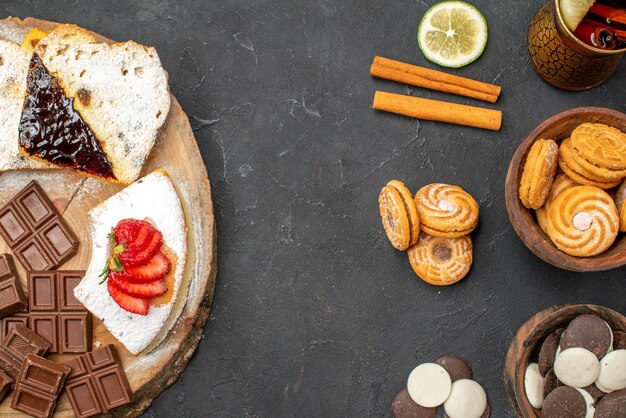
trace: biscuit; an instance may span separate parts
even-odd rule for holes
[[[618,213],[620,220],[620,225],[619,230],[622,232],[626,232],[626,180],[624,180],[619,186],[616,192],[615,201],[617,207]]]
[[[561,144],[559,148],[558,161],[560,167],[568,176],[581,185],[586,185],[598,187],[602,189],[607,189],[615,187],[619,184],[619,180],[604,177],[588,170],[583,166],[579,164],[577,159],[574,158],[571,143],[571,139],[567,137]]]
[[[540,227],[545,233],[546,231],[548,219],[547,214],[550,206],[555,197],[564,190],[579,185],[579,184],[563,173],[557,175],[553,182],[549,193],[542,207],[538,208],[535,213]]]
[[[472,245],[472,241],[469,236],[465,236],[457,238],[434,237],[422,232],[417,243],[409,248],[408,253],[409,262],[414,271],[421,279],[430,284],[442,286],[450,285],[459,281],[465,277],[469,271],[473,260]]]
[[[616,128],[602,124],[594,123],[584,123],[575,128],[571,135],[572,149],[572,153],[577,162],[587,170],[602,177],[618,180],[626,177],[626,135]]]
[[[418,213],[413,199],[410,192],[403,183],[397,180],[391,180],[381,191],[379,197],[379,209],[385,231],[389,240],[394,247],[399,250],[404,251],[410,246],[416,243],[420,230],[420,222]]]
[[[548,211],[547,234],[555,245],[562,251],[570,255],[581,257],[594,256],[604,251],[610,247],[617,236],[619,225],[619,220],[615,204],[609,195],[601,189],[591,186],[575,186],[561,192],[552,202]]]
[[[526,159],[522,176],[520,182],[519,193],[520,199],[525,207],[532,209],[537,209],[543,205],[549,193],[556,172],[558,156],[558,146],[554,140],[538,139],[532,146]]]
[[[420,218],[420,229],[432,236],[455,238],[466,235],[473,231],[478,224],[479,210],[478,205],[472,196],[460,187],[441,183],[435,183],[423,187],[417,192],[414,199]]]

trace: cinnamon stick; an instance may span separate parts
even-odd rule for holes
[[[501,87],[471,79],[453,75],[447,73],[376,56],[369,73],[373,76],[439,91],[461,95],[495,103],[501,91]]]
[[[380,91],[376,91],[372,108],[415,118],[449,123],[462,125],[497,131],[501,129],[502,116],[502,112],[500,111],[428,99],[414,97]]]

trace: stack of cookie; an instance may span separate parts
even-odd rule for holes
[[[387,236],[394,247],[402,251],[408,250],[409,261],[414,271],[420,278],[428,283],[441,286],[456,283],[466,276],[471,266],[473,258],[472,249],[472,241],[469,235],[477,226],[479,211],[478,205],[471,195],[458,186],[436,183],[422,187],[413,198],[410,192],[403,183],[397,180],[391,180],[381,191],[379,198],[380,213]]]
[[[569,138],[562,141],[559,147],[553,139],[539,139],[533,145],[527,157],[520,182],[519,193],[520,199],[525,207],[536,210],[536,216],[540,226],[557,248],[570,255],[580,257],[595,256],[605,251],[613,244],[619,231],[626,232],[626,208],[624,196],[626,192],[626,134],[611,126],[595,123],[583,123],[574,129]]]
[[[535,361],[527,366],[524,378],[525,394],[530,404],[536,409],[542,411],[543,418],[559,418],[565,416],[575,418],[595,417],[600,418],[626,417],[626,334],[620,331],[614,330],[600,317],[590,314],[576,316],[564,329],[557,329],[546,337],[542,344]]]

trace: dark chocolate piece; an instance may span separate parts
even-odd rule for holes
[[[436,360],[436,363],[443,367],[447,371],[451,378],[452,382],[462,379],[473,379],[473,372],[469,364],[466,360],[461,357],[453,355],[445,355]]]
[[[8,334],[11,327],[15,325],[20,324],[28,326],[28,322],[29,316],[27,312],[23,311],[18,313],[17,313],[0,319],[0,342],[4,340]]]
[[[626,389],[616,391],[605,395],[597,404],[596,409],[595,418],[622,418],[626,417]]]
[[[70,371],[70,368],[62,364],[54,362],[32,354],[28,354],[23,363],[15,385],[15,391],[13,395],[11,406],[14,409],[36,417],[45,418],[51,417],[56,406],[57,399],[65,381]]]
[[[562,350],[575,347],[579,347],[584,348],[592,352],[600,359],[607,353],[612,344],[611,331],[607,323],[598,316],[590,314],[583,314],[573,319],[565,330],[560,340],[560,346]]]
[[[9,375],[1,371],[0,372],[0,403],[5,398],[7,394],[11,389],[13,387],[14,381]]]
[[[17,272],[13,258],[10,254],[0,254],[0,317],[4,317],[11,314],[18,312],[24,309],[27,301],[18,278]]]
[[[36,182],[32,181],[0,210],[0,233],[27,271],[56,269],[77,253],[79,241],[42,189]]]
[[[0,370],[6,373],[15,381],[17,378],[22,363],[28,354],[34,354],[40,356],[45,355],[50,346],[48,342],[40,336],[22,324],[16,324],[10,328],[7,335],[3,340],[0,346]]]
[[[436,418],[437,408],[431,408],[423,407],[413,401],[409,394],[406,388],[399,391],[395,396],[392,402],[391,408],[392,418]]]
[[[618,331],[614,331],[613,334],[613,339],[614,343],[613,346],[614,350],[622,349],[626,349],[626,333],[624,332]]]
[[[587,411],[587,404],[582,394],[576,389],[566,386],[561,386],[551,391],[544,400],[542,408],[542,414],[543,418],[585,418]]]
[[[19,128],[19,139],[21,148],[28,154],[60,166],[73,168],[90,174],[109,179],[115,179],[112,167],[101,147],[100,143],[87,124],[75,110],[73,106],[74,99],[66,96],[57,79],[49,73],[38,55],[34,54],[30,63],[27,79],[27,92]],[[82,90],[78,97],[84,101],[88,96],[89,92]]]
[[[560,382],[558,380],[555,373],[554,374],[554,369],[549,369],[544,378],[543,389],[543,398],[545,399],[548,395],[551,392],[558,387]]]
[[[125,374],[113,345],[107,345],[92,352],[75,357],[65,363],[71,370],[65,386],[72,407],[77,418],[85,418],[108,412],[114,409],[132,403],[134,398]]]
[[[548,371],[553,367],[556,354],[559,344],[560,339],[556,332],[553,332],[545,339],[541,347],[538,357],[538,366],[541,376],[545,377]]]

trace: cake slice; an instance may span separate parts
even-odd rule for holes
[[[132,41],[110,44],[98,42],[90,32],[75,25],[59,25],[44,36],[34,47],[34,54],[30,57],[25,99],[19,134],[20,151],[26,156],[64,167],[69,167],[86,174],[121,184],[130,184],[138,178],[169,112],[170,98],[166,73],[162,67],[155,49],[143,46]]]
[[[187,293],[183,287],[187,245],[187,229],[182,206],[175,188],[167,173],[163,170],[157,170],[117,193],[91,210],[90,219],[92,234],[92,244],[91,259],[84,277],[74,290],[75,297],[94,315],[99,318],[112,334],[133,354],[140,353],[153,342],[157,342],[167,334],[180,310],[174,307],[181,305],[177,299]]]

